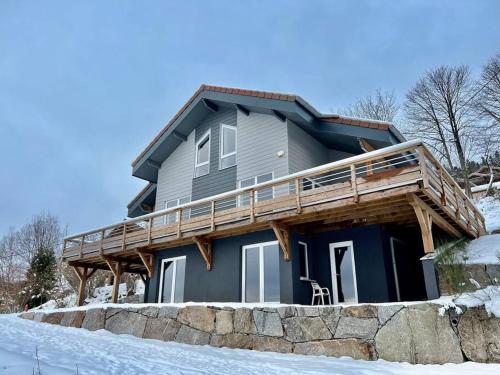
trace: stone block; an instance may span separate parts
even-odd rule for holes
[[[239,308],[234,311],[233,323],[234,321],[234,332],[238,333],[253,334],[257,333],[257,331],[254,323],[253,318],[252,310],[247,308]]]
[[[283,335],[283,329],[279,315],[277,312],[267,312],[259,310],[253,310],[253,317],[255,326],[259,335],[267,336],[282,337]]]
[[[85,317],[82,323],[82,328],[92,331],[103,329],[105,324],[106,311],[100,307],[96,309],[90,309],[86,311]]]
[[[333,335],[324,322],[320,317],[302,317],[296,317],[288,318],[283,320],[283,325],[285,332],[285,338],[292,342],[300,342],[331,339]]]
[[[293,349],[293,345],[292,343],[281,338],[274,337],[260,336],[253,336],[252,340],[253,350],[262,351],[267,351],[283,353],[291,353]]]
[[[112,315],[106,319],[105,325],[105,329],[113,333],[118,334],[127,334],[132,335],[138,337],[143,337],[145,329],[146,323],[148,319],[147,317],[138,313],[126,310],[122,310]]]
[[[210,334],[206,332],[200,331],[185,325],[181,325],[181,326],[176,336],[175,341],[181,343],[189,344],[194,345],[208,345],[210,342]]]
[[[342,316],[339,321],[335,333],[334,337],[339,339],[346,338],[354,338],[370,340],[373,339],[378,329],[378,319],[374,318],[364,319],[366,318],[358,318],[346,316]]]
[[[180,328],[181,324],[176,321],[176,320],[168,318],[148,318],[144,331],[143,338],[154,339],[166,341],[173,341],[175,338]]]
[[[211,346],[220,347],[234,348],[241,349],[252,349],[252,342],[253,344],[252,336],[243,334],[227,334],[223,335],[215,334],[211,336],[210,344]]]
[[[342,316],[360,318],[377,318],[378,314],[377,307],[372,305],[358,305],[356,306],[349,306],[342,309]]]
[[[350,338],[350,339],[328,340],[295,344],[294,352],[295,354],[316,355],[321,355],[337,357],[347,356],[354,359],[371,360],[377,359],[376,351],[373,344],[363,340]]]
[[[177,320],[181,323],[185,325],[189,326],[197,330],[206,332],[211,333],[215,331],[215,310],[204,306],[188,306],[180,309],[177,315]]]
[[[60,324],[63,317],[64,312],[50,312],[52,313],[48,313],[44,314],[41,321],[45,323],[53,324],[58,325]]]
[[[86,313],[85,310],[77,310],[73,311],[70,311],[64,312],[64,314],[59,325],[68,327],[81,328]]]
[[[170,306],[163,306],[159,308],[157,317],[160,318],[165,318],[176,319],[178,314],[179,309],[178,307]]]
[[[231,310],[219,310],[217,311],[216,312],[215,328],[215,332],[220,335],[223,335],[228,334],[233,332],[233,311]]]

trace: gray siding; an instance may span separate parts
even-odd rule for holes
[[[211,133],[210,142],[210,171],[207,175],[192,179],[192,200],[195,200],[222,193],[236,188],[236,166],[220,170],[219,169],[220,124],[225,124],[233,126],[237,126],[237,117],[235,109],[230,109],[220,108],[217,112],[209,115],[195,128],[195,142],[192,147],[193,163],[191,167],[194,171],[195,143],[210,129]]]
[[[291,121],[287,119],[288,141],[288,151],[289,173],[294,173],[320,165],[327,163],[329,160],[329,151],[325,146],[295,124]]]
[[[249,117],[238,111],[238,131],[237,138],[238,152],[237,157],[238,161],[237,176],[238,181],[247,178],[273,171],[275,178],[283,176],[288,174],[288,153],[287,130],[286,122],[282,122],[273,116],[251,112]],[[276,153],[280,151],[284,151],[284,156],[280,158]]]
[[[155,210],[160,210],[164,208],[165,201],[191,195],[192,191],[192,181],[194,170],[194,156],[195,134],[194,130],[188,137],[187,141],[181,143],[167,159],[163,162],[158,174],[158,178],[156,199]]]

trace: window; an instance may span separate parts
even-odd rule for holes
[[[265,174],[245,179],[239,181],[239,188],[249,187],[254,185],[272,180],[274,176],[273,171]],[[259,202],[265,200],[272,199],[274,195],[273,187],[269,187],[260,189],[255,192],[255,201]],[[250,201],[250,197],[248,193],[240,195],[239,201],[239,205],[249,205]]]
[[[191,200],[190,196],[180,198],[167,201],[165,203],[165,209],[167,209],[174,208],[179,206],[190,202]],[[175,210],[174,212],[167,214],[164,221],[164,224],[171,224],[176,222],[177,220],[177,213]],[[190,216],[190,209],[184,209],[182,215],[183,219],[188,219]]]
[[[308,248],[306,243],[302,242],[298,242],[299,257],[300,273],[300,279],[303,280],[309,280],[308,256]]]
[[[221,136],[220,143],[220,169],[224,169],[236,165],[236,136],[237,132],[236,127],[223,124],[221,124],[221,128],[220,132]]]
[[[242,302],[280,302],[279,254],[279,246],[277,241],[250,245],[243,246],[242,273]]]
[[[196,144],[195,172],[195,177],[203,176],[209,173],[210,163],[210,129]]]
[[[163,303],[177,303],[184,302],[184,290],[185,276],[186,256],[181,257],[171,258],[162,260],[161,266],[161,270],[158,302]]]

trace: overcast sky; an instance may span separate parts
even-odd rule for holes
[[[0,235],[12,226],[19,227],[37,213],[48,210],[69,226],[69,232],[77,232],[120,221],[126,216],[126,205],[147,182],[131,177],[131,162],[202,83],[298,94],[321,111],[337,110],[378,89],[393,90],[402,101],[408,89],[426,70],[441,64],[469,64],[474,73],[500,49],[500,1],[268,1],[179,1],[175,4],[165,1],[90,1],[74,2],[1,0],[0,6]]]

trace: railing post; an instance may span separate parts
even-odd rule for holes
[[[456,185],[453,185],[453,190],[454,196],[456,203],[456,207],[455,214],[456,220],[460,220],[460,205],[458,197],[457,189]]]
[[[122,243],[122,251],[125,250],[126,236],[126,229],[127,225],[125,222],[123,225]]]
[[[351,175],[351,185],[353,192],[353,199],[356,204],[359,200],[357,184],[356,171],[355,163],[350,165]]]
[[[301,205],[300,186],[300,178],[296,178],[295,181],[295,189],[296,199],[297,213],[300,214],[301,212]]]
[[[99,254],[102,255],[103,253],[103,243],[105,234],[105,230],[102,230],[101,233],[100,239]]]
[[[84,234],[81,239],[79,253],[79,258],[82,259],[83,257],[83,248],[85,236]]]
[[[255,192],[252,188],[249,193],[250,197],[250,221],[252,224],[255,220],[255,211],[254,206],[255,196]]]
[[[212,200],[211,205],[211,230],[212,232],[215,231],[215,200]]]
[[[151,245],[152,241],[152,234],[153,218],[149,218],[148,223],[148,245]]]
[[[181,230],[182,212],[182,208],[181,208],[177,210],[177,238],[181,238]]]
[[[441,189],[442,190],[441,197],[441,204],[444,206],[446,206],[447,202],[446,197],[446,193],[443,176],[442,168],[441,167],[437,167],[439,168],[439,174]]]
[[[469,204],[467,198],[464,197],[463,200],[464,205],[466,212],[467,223],[467,227],[470,231],[471,220],[470,219]]]
[[[418,148],[419,158],[419,162],[422,176],[423,184],[423,188],[425,189],[429,187],[428,174],[426,161],[425,154],[425,150],[423,146],[419,146]]]

